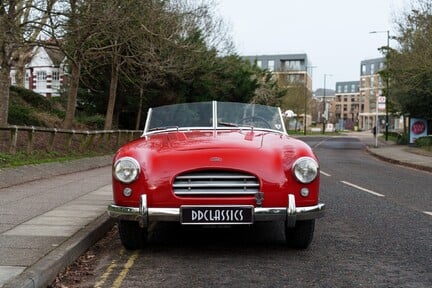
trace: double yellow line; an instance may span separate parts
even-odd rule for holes
[[[123,266],[123,267],[111,286],[109,287],[115,288],[119,288],[130,269],[133,265],[137,258],[138,258],[140,250],[135,250],[129,257],[127,261]],[[99,281],[95,283],[94,287],[97,288],[103,288],[108,279],[112,274],[115,269],[119,265],[117,264],[118,260],[116,259],[111,262],[111,263],[106,270],[102,276],[101,276]],[[120,251],[120,258],[125,255],[125,250],[123,247]]]

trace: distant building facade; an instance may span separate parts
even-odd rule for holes
[[[385,68],[385,57],[370,59],[361,61],[360,66],[360,83],[359,92],[365,108],[359,114],[359,121],[360,127],[364,130],[368,130],[379,125],[382,128],[385,115],[385,111],[377,111],[377,103],[378,97],[383,96],[383,82],[379,72]],[[377,113],[379,123],[377,124]]]
[[[36,46],[32,48],[31,55],[28,62],[25,66],[25,80],[24,87],[49,98],[51,97],[60,96],[60,93],[66,81],[65,62],[65,56],[59,49],[54,46]],[[12,66],[10,77],[11,85],[16,85],[16,68]]]
[[[243,56],[243,58],[248,60],[252,63],[256,63],[257,66],[263,69],[265,69],[273,73],[281,83],[301,83],[303,86],[304,84],[311,93],[312,89],[312,78],[310,72],[311,64],[308,59],[307,54],[302,53],[300,54],[287,54],[265,55],[247,56]]]
[[[334,114],[334,109],[332,109],[335,96],[335,90],[331,89],[324,88],[320,88],[315,91],[314,96],[316,109],[315,110],[317,114],[312,116],[314,123],[322,123],[323,121],[327,123],[335,123]]]
[[[360,94],[360,81],[345,81],[341,82],[336,82],[336,86],[335,95],[332,107],[332,111],[335,118],[336,129],[341,130],[347,129],[349,130],[362,129],[362,124],[360,120],[360,113],[363,113],[365,108],[364,99]]]
[[[295,122],[294,124],[290,123],[287,127],[290,129],[302,130],[307,127],[310,127],[312,123],[312,116],[313,114],[310,103],[306,103],[307,99],[306,95],[312,95],[312,88],[311,65],[306,53],[301,53],[299,54],[285,54],[265,55],[243,56],[243,59],[249,60],[252,64],[256,64],[259,68],[270,71],[274,76],[276,81],[283,86],[288,87],[295,85],[300,85],[305,87],[305,95],[304,99],[307,112],[296,115]],[[303,113],[304,109],[301,110]]]

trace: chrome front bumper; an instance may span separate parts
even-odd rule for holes
[[[152,208],[147,206],[147,195],[143,194],[140,200],[140,207],[127,207],[110,204],[108,207],[108,213],[111,218],[119,220],[138,221],[141,227],[147,227],[149,222],[167,221],[180,222],[180,208]],[[306,220],[318,218],[323,216],[325,211],[325,204],[321,203],[317,205],[304,207],[296,207],[295,195],[289,193],[288,198],[288,207],[254,207],[254,221],[286,221],[288,227],[294,227],[297,220]]]

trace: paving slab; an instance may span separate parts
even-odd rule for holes
[[[15,288],[26,287],[45,287],[50,284],[58,273],[78,257],[93,244],[109,231],[114,223],[107,215],[106,210],[108,204],[112,202],[111,181],[111,166],[112,156],[107,156],[77,160],[66,163],[53,163],[0,170],[0,287],[11,287]]]

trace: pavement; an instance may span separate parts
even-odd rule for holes
[[[356,137],[364,144],[368,153],[380,159],[391,163],[425,171],[432,172],[432,151],[426,151],[414,146],[406,145],[398,145],[391,141],[385,141],[382,137],[378,137],[378,142],[369,130],[363,132],[350,132],[344,133],[345,136]]]
[[[112,200],[110,180],[111,155],[56,163],[51,163],[0,170],[0,288],[36,288],[47,287],[53,282],[57,275],[106,234],[115,223],[107,216],[106,207]],[[425,171],[432,172],[432,154],[418,155],[419,148],[403,146],[380,140],[376,141],[371,132],[352,132],[344,135],[358,138],[365,146],[369,153],[383,160]]]
[[[112,156],[103,156],[63,162],[24,166],[11,169],[0,169],[0,287],[11,287],[15,288],[26,287],[47,287],[54,281],[59,272],[72,263],[90,247],[105,235],[112,227],[114,223],[108,216],[106,212],[107,205],[112,202],[111,177],[111,168]]]

